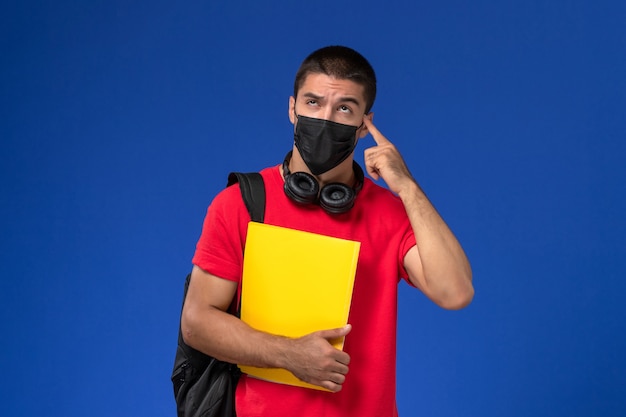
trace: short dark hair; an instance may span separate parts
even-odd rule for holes
[[[314,73],[325,74],[340,79],[345,79],[358,83],[364,87],[364,94],[366,102],[366,114],[370,111],[373,105],[376,94],[376,76],[373,68],[367,60],[358,52],[350,48],[343,46],[328,46],[317,50],[310,54],[302,63],[296,74],[294,86],[294,97],[296,97],[306,78],[309,74]]]

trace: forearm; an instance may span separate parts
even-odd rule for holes
[[[249,366],[287,369],[303,381],[323,387],[334,392],[341,390],[348,369],[349,355],[335,348],[330,342],[349,333],[351,326],[346,326],[336,329],[322,330],[295,339],[272,335],[254,330],[239,319],[218,309],[212,308],[207,314],[206,310],[201,316],[195,316],[191,310],[184,311],[182,325],[185,342],[196,349],[223,361]]]
[[[436,303],[445,308],[455,309],[463,307],[470,303],[473,296],[472,274],[470,265],[463,249],[454,235],[416,182],[411,179],[398,194],[403,202],[416,238],[417,254],[414,254],[420,262],[408,262],[407,266],[412,282]]]
[[[254,329],[236,317],[216,308],[211,308],[201,312],[190,310],[183,313],[182,325],[183,337],[186,343],[193,348],[223,361],[244,365],[259,367],[285,368],[284,358],[289,350],[289,346],[292,340],[284,337],[271,335]]]

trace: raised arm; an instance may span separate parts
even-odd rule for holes
[[[399,196],[403,203],[415,235],[417,244],[407,252],[404,261],[411,282],[440,307],[451,309],[459,309],[468,305],[472,300],[474,293],[471,268],[463,249],[449,228],[429,200],[417,182],[410,173],[401,155],[393,144],[381,134],[369,118],[365,117],[364,122],[377,145],[365,150],[365,163],[368,173],[376,180],[382,178],[391,190]]]

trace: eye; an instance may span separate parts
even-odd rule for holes
[[[341,112],[346,113],[350,113],[351,111],[351,110],[348,106],[342,105],[337,109]]]
[[[317,100],[313,99],[308,99],[306,102],[307,105],[314,106],[318,105],[318,104]]]

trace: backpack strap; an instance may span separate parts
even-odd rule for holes
[[[262,223],[264,222],[264,218],[266,202],[265,188],[263,178],[260,173],[256,172],[247,173],[231,172],[228,177],[227,187],[239,182],[242,197],[249,214],[252,221]],[[237,291],[237,300],[234,308],[236,317],[240,317],[241,299],[241,285]]]
[[[239,183],[243,200],[250,215],[252,221],[263,223],[264,221],[265,205],[265,189],[263,179],[260,173],[256,172],[250,173],[245,173],[233,172],[229,174],[227,186]]]

